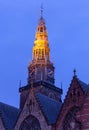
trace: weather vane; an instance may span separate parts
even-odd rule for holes
[[[41,5],[41,18],[43,15],[43,2]]]
[[[74,70],[73,73],[74,71],[74,76],[76,76],[76,69],[74,69]]]

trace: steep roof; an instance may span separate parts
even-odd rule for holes
[[[75,73],[72,80],[72,81],[75,80],[79,83],[80,86],[84,93],[86,93],[89,89],[89,84],[87,84],[79,79]]]
[[[19,111],[18,109],[12,106],[5,104],[1,102],[0,103],[0,114],[6,129],[8,130],[12,130],[13,127],[18,115]]]
[[[37,92],[36,97],[38,102],[41,108],[42,112],[43,112],[48,124],[54,124],[56,121],[62,105],[62,103],[57,101],[42,94],[38,93]]]
[[[81,87],[85,93],[88,91],[89,87],[89,85],[80,80],[78,80]]]

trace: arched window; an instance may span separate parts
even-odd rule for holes
[[[44,58],[44,49],[42,49],[42,58]]]
[[[34,51],[34,56],[35,54],[35,49]]]
[[[79,108],[77,107],[75,107],[71,109],[68,113],[64,121],[63,126],[63,130],[81,130],[81,122],[77,120],[76,115],[76,114],[79,110]]]
[[[48,96],[51,98],[55,99],[55,95],[54,94],[50,92]]]
[[[39,49],[39,54],[41,54],[41,49]]]
[[[43,27],[41,27],[40,30],[40,32],[43,32]]]
[[[25,119],[22,123],[20,129],[21,130],[41,130],[40,124],[37,118],[31,115]]]

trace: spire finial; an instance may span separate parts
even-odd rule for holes
[[[74,76],[76,76],[76,69],[74,67],[73,73],[74,71]]]
[[[43,2],[41,5],[41,17],[43,17]]]

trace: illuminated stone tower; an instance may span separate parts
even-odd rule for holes
[[[45,21],[41,13],[41,16],[39,20],[36,32],[34,44],[32,52],[32,60],[28,67],[28,82],[26,86],[23,86],[19,88],[20,96],[20,113],[17,120],[16,119],[16,124],[14,130],[52,130],[53,125],[55,128],[55,124],[61,108],[62,102],[61,97],[62,93],[62,89],[58,87],[55,86],[54,81],[54,68],[53,64],[50,60],[50,51],[48,39],[48,35],[46,30]]]
[[[45,21],[42,14],[43,10],[41,8],[41,16],[38,22],[38,23],[35,36],[34,45],[32,51],[32,60],[29,65],[28,68],[28,81],[27,85],[19,88],[20,96],[20,109],[22,110],[29,94],[30,91],[30,94],[35,93],[35,94],[38,93],[42,94],[59,102],[61,102],[61,99],[62,89],[59,88],[55,86],[54,73],[54,68],[53,64],[50,60],[50,51],[48,39],[48,34],[46,28]]]
[[[54,84],[54,68],[53,64],[50,60],[50,51],[48,39],[48,35],[45,24],[45,21],[42,15],[42,9],[41,11],[41,16],[39,20],[36,32],[34,44],[32,54],[32,62],[29,64],[28,69],[28,84],[32,83],[30,82],[45,81],[49,83]]]

